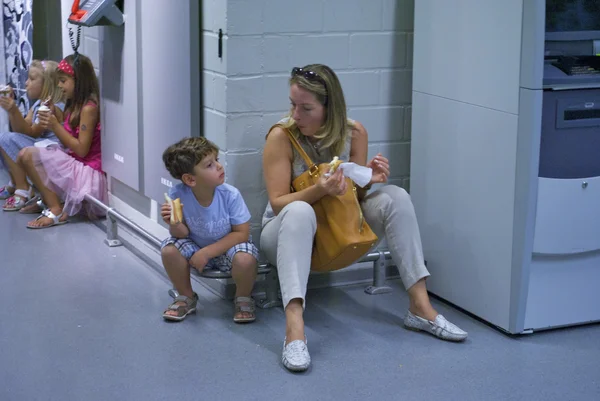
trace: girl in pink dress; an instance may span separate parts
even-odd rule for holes
[[[37,229],[50,227],[66,223],[68,218],[82,211],[85,195],[89,194],[106,203],[107,199],[107,181],[101,165],[101,147],[99,85],[91,60],[86,56],[76,53],[67,57],[59,63],[59,86],[64,93],[66,101],[64,123],[60,124],[52,112],[39,112],[40,125],[54,132],[66,150],[57,147],[43,148],[29,147],[20,152],[18,161],[26,170],[33,183],[40,192],[46,207],[38,218],[28,223],[27,228]],[[85,210],[90,217],[103,214],[102,210],[94,210],[92,205],[86,204]]]

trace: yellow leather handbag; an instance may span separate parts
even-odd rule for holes
[[[334,196],[326,195],[312,205],[316,215],[317,227],[314,242],[311,265],[311,270],[321,272],[337,270],[349,266],[358,260],[374,246],[378,239],[364,218],[355,184],[351,179],[346,177],[349,190],[344,195]],[[329,169],[329,164],[325,163],[318,165],[314,164],[310,158],[289,130],[286,130],[292,144],[304,160],[309,169],[292,181],[292,189],[297,192],[316,184],[321,174],[325,174]]]

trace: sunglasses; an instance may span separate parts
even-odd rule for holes
[[[325,85],[325,81],[316,73],[315,72],[298,67],[294,67],[291,74],[293,78],[293,76],[301,76],[305,78],[310,81],[315,81],[319,82],[324,85]]]

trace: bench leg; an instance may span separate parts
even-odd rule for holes
[[[386,261],[384,253],[380,251],[378,259],[374,261],[373,272],[373,284],[365,288],[365,293],[372,295],[387,293],[392,291],[391,287],[385,285],[386,281]]]
[[[121,241],[118,238],[118,229],[117,222],[111,215],[109,210],[107,217],[107,237],[104,241],[105,244],[110,247],[115,247],[123,245]]]
[[[271,266],[270,272],[265,275],[265,290],[266,296],[264,299],[258,300],[257,305],[260,309],[265,309],[282,306],[282,302],[279,296],[279,282],[278,278],[277,269],[275,266]]]

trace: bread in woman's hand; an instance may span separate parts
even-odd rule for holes
[[[176,224],[182,222],[183,222],[183,218],[181,202],[179,198],[172,200],[165,192],[165,198],[167,202],[171,207],[171,213],[170,220],[171,224]]]
[[[329,164],[330,169],[329,172],[331,174],[335,173],[335,172],[339,166],[342,162],[339,158],[338,156],[335,156],[331,162]]]

